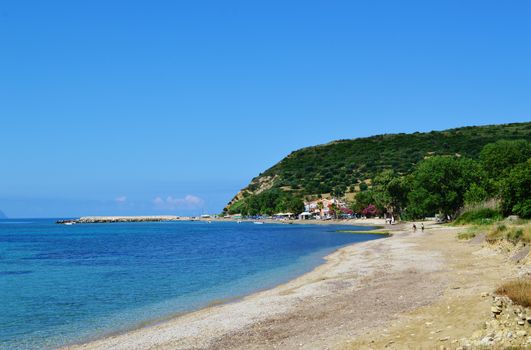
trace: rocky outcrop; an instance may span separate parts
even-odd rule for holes
[[[529,335],[531,332],[531,309],[516,305],[508,297],[496,296],[492,296],[491,309],[492,319],[485,322],[482,329],[473,333],[471,339],[460,341],[461,345],[457,349],[497,348],[503,349],[508,348],[526,348],[531,346],[531,338]]]
[[[238,201],[243,199],[247,196],[260,194],[260,193],[272,188],[274,186],[274,182],[279,176],[270,177],[272,176],[260,176],[253,179],[250,184],[245,188],[239,191],[229,202],[224,209],[226,211],[234,204]]]

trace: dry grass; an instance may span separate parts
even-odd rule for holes
[[[500,200],[498,199],[489,199],[480,203],[470,204],[466,204],[464,208],[463,207],[463,212],[480,210],[481,209],[487,209],[498,210],[500,207]]]
[[[475,232],[471,232],[465,231],[467,232],[462,232],[458,234],[458,239],[461,240],[469,240],[475,237],[476,235],[476,233]]]
[[[514,303],[522,306],[527,307],[531,306],[531,278],[523,278],[507,282],[500,286],[496,291],[496,293],[509,297]]]
[[[527,243],[531,243],[531,222],[527,221],[521,224],[509,223],[503,223],[497,224],[492,226],[487,235],[487,241],[491,243],[501,240],[507,240],[515,244],[519,242]]]
[[[486,230],[480,226],[470,226],[472,227],[468,227],[465,231],[459,233],[458,235],[458,239],[463,240],[469,240],[473,238],[479,233],[482,231],[484,232]]]

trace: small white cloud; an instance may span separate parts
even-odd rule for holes
[[[203,205],[204,201],[200,198],[196,196],[192,195],[187,195],[183,198],[176,198],[172,196],[167,196],[164,200],[162,197],[158,196],[153,199],[153,203],[157,209],[171,209],[184,208],[191,209],[198,208]]]
[[[201,205],[203,204],[203,200],[200,198],[196,196],[190,195],[186,195],[184,199],[185,202],[191,205]]]
[[[127,197],[125,196],[120,196],[116,198],[115,197],[115,201],[120,204],[122,204],[126,202],[127,201]]]

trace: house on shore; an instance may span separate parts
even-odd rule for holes
[[[335,214],[333,209],[336,208],[344,214],[352,214],[352,212],[345,201],[336,198],[324,199],[326,198],[321,198],[316,200],[305,202],[305,211],[301,214],[303,218],[308,218],[309,215],[314,217],[317,219],[328,219],[333,218]]]

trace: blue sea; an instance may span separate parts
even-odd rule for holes
[[[239,297],[285,282],[312,269],[323,261],[323,257],[339,247],[355,242],[377,239],[378,235],[338,233],[345,226],[262,224],[223,222],[219,223],[191,222],[82,224],[68,226],[55,224],[53,219],[19,219],[15,220],[0,220],[0,349],[46,349],[88,340],[203,307],[211,303]],[[366,228],[348,226],[349,230],[366,230]]]

